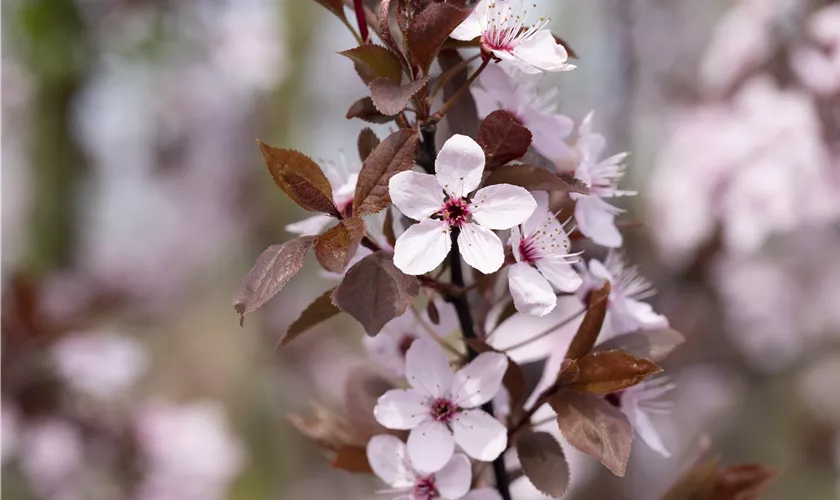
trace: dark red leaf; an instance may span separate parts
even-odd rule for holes
[[[402,85],[385,78],[377,78],[370,82],[369,87],[374,105],[378,111],[385,115],[396,115],[403,111],[413,96],[428,83],[429,78],[426,76],[418,80]]]
[[[482,122],[479,129],[478,142],[486,153],[488,168],[494,168],[522,157],[527,152],[532,140],[531,132],[519,122],[513,114],[505,110],[496,110],[486,117]]]

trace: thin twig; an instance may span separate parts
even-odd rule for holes
[[[489,58],[484,60],[480,66],[456,92],[440,109],[429,118],[428,123],[431,124],[435,124],[440,121],[464,93],[468,90],[471,85],[487,66],[491,60]]]
[[[361,37],[361,39],[364,41],[359,43],[361,44],[370,41],[368,29],[367,22],[364,9],[363,0],[354,0],[354,8]]]
[[[504,352],[508,352],[527,345],[544,337],[567,325],[587,311],[586,309],[582,309],[570,317],[553,326],[533,337],[508,347],[502,350]]]
[[[457,64],[438,77],[438,80],[430,95],[430,98],[434,98],[441,89],[459,72],[468,66],[473,61],[482,55],[479,53],[468,59],[462,61]]]

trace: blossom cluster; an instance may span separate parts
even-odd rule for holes
[[[378,370],[350,376],[346,415],[318,407],[313,417],[293,416],[290,422],[334,457],[334,467],[377,474],[394,498],[511,499],[507,452],[515,449],[524,477],[542,493],[559,498],[568,488],[568,471],[559,437],[621,476],[625,472],[634,433],[664,457],[670,455],[650,416],[668,411],[664,398],[673,386],[657,364],[684,340],[645,300],[654,293],[650,283],[623,260],[620,198],[637,194],[621,187],[628,153],[607,154],[607,139],[595,130],[594,112],[576,121],[558,111],[554,93],[539,91],[542,73],[571,71],[568,46],[547,29],[548,19],[534,17],[533,6],[518,0],[483,0],[468,8],[449,3],[384,2],[378,11],[356,2],[359,46],[340,53],[350,59],[371,93],[352,105],[346,117],[396,125],[382,141],[370,127],[361,131],[358,142],[361,165],[325,169],[301,152],[260,144],[268,170],[278,187],[301,207],[316,214],[286,227],[296,238],[268,248],[245,278],[233,301],[242,320],[279,292],[301,267],[308,251],[338,284],[311,303],[280,340],[282,347],[337,314],[347,313],[368,332],[363,344]],[[577,302],[577,310],[546,332],[527,327],[508,335],[501,333],[513,318],[552,318],[562,298]],[[579,319],[571,342],[529,360],[519,355],[524,349]],[[534,360],[540,365],[540,380],[529,381],[520,365]],[[453,134],[436,148],[437,124],[446,119]],[[551,431],[534,419],[544,410],[556,415]],[[364,37],[371,28],[386,45],[376,45]],[[608,421],[612,435],[600,439],[597,429]],[[346,22],[344,8],[321,2]],[[476,463],[493,462],[493,479]],[[434,59],[443,72],[432,76]],[[433,97],[443,90],[443,105]]]

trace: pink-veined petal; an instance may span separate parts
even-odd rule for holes
[[[545,71],[568,71],[574,69],[576,66],[567,63],[568,55],[566,50],[561,44],[557,43],[550,31],[546,30],[538,31],[532,38],[517,45],[513,50],[513,55],[522,61],[535,68]]]
[[[434,474],[435,478],[435,485],[438,492],[442,498],[451,500],[460,499],[469,491],[471,483],[472,475],[471,465],[469,459],[463,454],[458,453],[453,455],[447,464],[440,470]]]
[[[622,411],[626,414],[632,425],[635,431],[650,448],[666,458],[670,457],[671,453],[666,449],[660,434],[651,420],[649,415],[645,412],[631,396],[623,395],[621,399],[622,403]]]
[[[433,420],[429,420],[411,431],[408,438],[407,447],[409,456],[414,469],[427,473],[435,472],[439,470],[449,461],[453,454],[455,442],[452,433],[443,423]]]
[[[511,228],[508,244],[511,245],[510,246],[515,259],[517,262],[521,262],[521,255],[520,248],[522,237],[522,235],[518,225]]]
[[[394,265],[403,272],[410,275],[419,275],[434,270],[447,256],[451,247],[451,240],[448,226],[442,221],[426,219],[410,227],[397,239],[394,250]]]
[[[597,244],[611,248],[621,247],[623,240],[622,236],[615,224],[616,208],[611,206],[599,198],[592,196],[582,196],[577,198],[575,209],[575,218],[581,233]]]
[[[374,416],[379,423],[385,427],[390,429],[405,430],[414,428],[420,425],[430,417],[430,408],[424,404],[426,399],[425,395],[419,391],[412,389],[393,389],[380,396],[374,409]]]
[[[467,264],[485,274],[490,274],[498,270],[504,262],[504,248],[500,239],[490,229],[474,223],[467,223],[462,226],[458,239],[459,251]]]
[[[501,67],[497,65],[489,65],[482,73],[479,79],[482,89],[487,93],[488,97],[495,101],[495,106],[492,110],[501,109],[505,109],[512,112],[517,112],[520,104],[520,93],[518,83]]]
[[[560,257],[553,257],[549,256],[538,260],[535,265],[539,271],[549,282],[555,288],[560,291],[570,293],[579,289],[583,281],[581,277],[575,270],[569,262]]]
[[[326,225],[330,224],[334,219],[332,216],[320,214],[305,218],[297,222],[289,224],[285,226],[286,231],[303,236],[319,235]]]
[[[406,445],[398,438],[392,435],[378,435],[371,438],[366,447],[367,458],[373,472],[388,485],[394,488],[405,488],[413,486],[415,479],[415,475],[408,458]]]
[[[434,175],[410,171],[405,171],[394,175],[389,182],[389,191],[392,202],[402,214],[416,220],[422,220],[437,212],[442,208],[444,201],[444,194]]]
[[[485,153],[476,141],[467,136],[456,134],[446,141],[438,154],[435,165],[437,182],[451,197],[460,198],[475,190],[480,184],[485,164]]]
[[[480,409],[472,409],[461,412],[452,423],[452,427],[455,441],[470,457],[483,461],[492,461],[499,457],[505,449],[507,444],[507,430],[505,425],[495,418]]]
[[[503,378],[508,366],[508,359],[506,355],[495,352],[486,352],[480,354],[472,361],[459,370],[453,377],[451,395],[460,408],[475,408],[491,400],[500,390]]]
[[[427,338],[419,338],[412,343],[407,352],[405,370],[407,380],[412,387],[432,398],[437,398],[445,395],[451,387],[453,376],[446,353],[437,343]]]
[[[500,493],[494,488],[486,487],[472,490],[461,499],[464,500],[502,500]]]
[[[526,263],[518,263],[510,266],[508,278],[509,287],[516,309],[521,312],[537,316],[544,316],[550,313],[556,305],[556,296],[549,282],[535,269]]]
[[[537,206],[537,202],[527,190],[521,187],[507,184],[498,184],[485,187],[476,192],[470,205],[470,210],[475,221],[488,228],[501,230],[510,228],[526,221],[533,213]]]

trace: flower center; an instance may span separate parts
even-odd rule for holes
[[[413,498],[417,500],[427,500],[437,498],[439,498],[439,494],[436,488],[434,475],[423,478],[419,478],[415,484],[413,492],[414,496]]]
[[[519,44],[531,38],[548,23],[548,19],[541,17],[538,22],[528,26],[527,22],[531,14],[528,10],[523,0],[515,0],[511,3],[505,2],[499,4],[493,2],[488,5],[486,14],[484,31],[482,37],[483,43],[490,49],[510,52]],[[532,3],[532,7],[537,6]]]
[[[430,410],[432,418],[440,422],[447,423],[454,417],[458,410],[456,405],[451,401],[445,398],[439,398],[431,402]]]
[[[537,262],[540,257],[540,253],[538,247],[534,238],[527,237],[521,239],[519,243],[519,249],[521,261],[523,262],[532,264]]]
[[[441,211],[444,221],[451,227],[460,227],[469,220],[470,215],[469,204],[466,200],[462,198],[450,199],[446,201]]]

